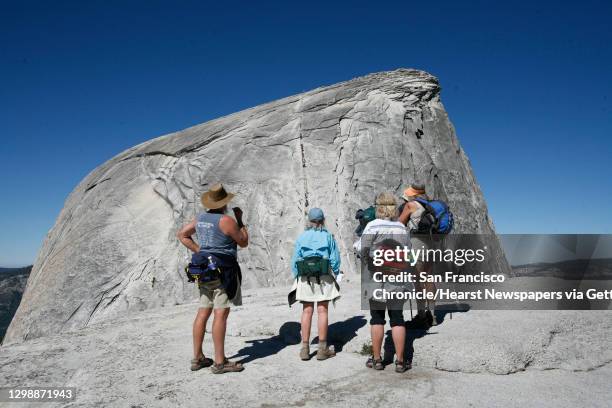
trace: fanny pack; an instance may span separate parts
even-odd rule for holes
[[[298,273],[298,277],[304,276],[310,281],[311,278],[315,278],[320,285],[320,276],[330,274],[330,264],[329,259],[324,258],[320,257],[308,257],[296,262],[296,265]]]
[[[221,279],[222,272],[218,265],[218,260],[215,259],[214,255],[209,255],[206,257],[199,253],[193,254],[191,262],[184,268],[189,282],[196,282],[200,284],[212,282]]]

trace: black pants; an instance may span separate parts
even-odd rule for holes
[[[371,316],[370,325],[383,325],[386,323],[385,316],[385,309],[389,316],[389,318],[391,327],[400,326],[405,324],[403,313],[403,301],[394,300],[386,302],[380,302],[370,299],[369,303]]]

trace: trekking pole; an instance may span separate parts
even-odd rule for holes
[[[442,240],[442,248],[443,252],[444,252],[446,248],[445,244],[446,240],[446,237],[443,237]],[[457,304],[458,306],[458,300],[455,300],[454,302],[456,306],[456,309],[458,309]],[[452,320],[453,313],[451,310],[449,319]],[[453,290],[456,290],[456,285],[454,281],[453,284]],[[454,270],[454,265],[453,268]]]
[[[444,253],[445,249],[445,242],[446,238],[444,235],[440,240],[440,247],[443,253]],[[453,311],[449,312],[450,316],[449,319],[452,320],[452,312]],[[453,290],[455,290],[455,284],[453,281]],[[457,302],[459,301],[455,300],[455,304],[457,304]]]
[[[410,312],[411,320],[413,320],[413,316],[412,303],[412,299],[409,299],[410,308]]]

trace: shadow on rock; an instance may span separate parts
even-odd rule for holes
[[[429,333],[430,326],[424,326],[422,321],[415,317],[410,321],[406,321],[405,325],[406,329],[406,339],[404,347],[404,354],[406,361],[412,364],[414,353],[414,341],[427,335],[431,335],[436,333]],[[441,325],[449,314],[452,320],[452,313],[463,313],[470,310],[470,305],[461,303],[447,304],[438,306],[435,313],[438,324],[436,327]],[[383,360],[384,364],[389,364],[393,362],[393,358],[395,354],[395,349],[392,337],[392,330],[387,330],[382,350],[384,351]]]
[[[329,327],[328,334],[328,344],[334,346],[336,352],[341,352],[344,346],[357,336],[357,333],[359,329],[366,325],[367,321],[363,315],[350,317],[344,321],[332,323]],[[312,340],[312,344],[318,343],[318,337]]]
[[[464,313],[470,311],[470,305],[465,303],[454,303],[452,304],[446,304],[437,306],[435,311],[436,319],[439,326],[444,320],[448,314],[452,320],[452,313]]]
[[[268,338],[245,341],[249,345],[239,350],[231,359],[237,359],[243,364],[247,363],[276,354],[288,346],[300,344],[301,340],[301,325],[297,322],[286,322],[279,328],[279,334]],[[329,327],[329,344],[334,346],[336,351],[340,352],[347,343],[357,336],[357,331],[366,324],[366,320],[364,316],[354,316],[344,321],[332,323]],[[318,343],[318,336],[312,342],[313,344]],[[312,324],[316,326],[316,319]]]
[[[245,341],[249,345],[241,349],[231,358],[236,359],[241,358],[239,361],[244,364],[262,358],[268,357],[279,352],[289,345],[299,344],[301,340],[300,331],[300,323],[296,322],[286,322],[279,328],[279,334],[268,338]]]

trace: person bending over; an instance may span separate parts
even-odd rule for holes
[[[426,211],[425,207],[415,199],[418,198],[429,200],[424,185],[417,184],[413,184],[405,190],[402,197],[405,203],[402,211],[399,217],[399,221],[405,225],[410,230],[412,247],[416,250],[422,248],[423,251],[434,247],[433,242],[430,236],[426,234],[416,234],[421,218]],[[435,300],[417,300],[417,322],[427,326],[437,325],[435,313]],[[421,272],[431,276],[434,263],[418,260],[415,266],[417,276],[421,276]],[[418,279],[415,286],[418,291],[425,289],[426,292],[435,294],[436,290],[436,285],[432,282],[421,283]]]

